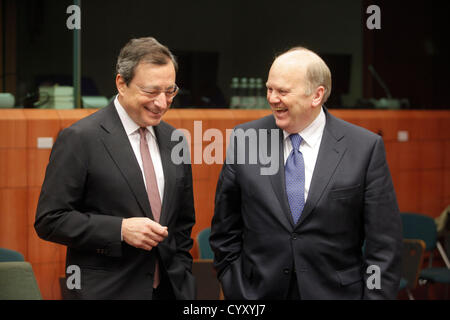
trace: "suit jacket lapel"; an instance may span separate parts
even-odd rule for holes
[[[101,124],[103,133],[101,139],[104,144],[106,149],[122,174],[129,186],[143,212],[143,215],[147,216],[153,219],[147,194],[141,171],[133,150],[113,103],[111,103],[107,108],[104,120]]]
[[[171,140],[171,133],[165,126],[164,128],[161,124],[154,127],[155,133],[160,151],[161,159],[163,170],[165,183],[164,184],[164,188],[160,220],[160,225],[167,225],[170,217],[170,206],[172,202],[169,199],[171,195],[175,192],[176,182],[176,167],[171,158],[172,143]]]
[[[346,147],[342,140],[344,136],[336,125],[338,120],[331,115],[324,109],[326,116],[326,123],[317,159],[312,178],[307,200],[301,216],[296,226],[298,227],[313,211],[327,186],[346,150]]]

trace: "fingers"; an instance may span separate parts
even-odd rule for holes
[[[149,238],[145,237],[144,236],[141,240],[136,243],[136,247],[139,248],[149,251],[153,249],[152,248],[157,246],[159,243],[159,242]]]
[[[154,235],[162,238],[163,239],[167,237],[168,235],[168,230],[166,226],[162,226],[159,224],[155,222],[152,225],[151,229]]]
[[[122,220],[122,232],[123,240],[127,243],[135,247],[140,248],[146,250],[150,250],[164,240],[168,236],[168,232],[167,227],[163,226],[148,218],[130,218]]]
[[[166,226],[165,229],[161,231],[159,230],[155,230],[151,227],[148,227],[143,233],[145,236],[154,241],[158,242],[158,243],[163,241],[167,236],[168,234]]]

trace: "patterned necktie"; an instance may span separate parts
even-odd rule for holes
[[[160,218],[161,208],[161,201],[154,168],[153,163],[151,158],[147,141],[146,137],[146,133],[147,129],[142,127],[139,129],[140,137],[140,150],[143,166],[144,174],[146,185],[148,197],[154,219],[154,221],[159,222]],[[159,269],[159,264],[156,260],[153,288],[157,288],[160,282]]]
[[[303,210],[305,203],[304,190],[305,192],[305,169],[303,156],[299,149],[300,144],[302,140],[301,136],[297,134],[293,134],[289,136],[293,149],[287,159],[285,169],[286,191],[293,219],[295,224],[297,223]]]

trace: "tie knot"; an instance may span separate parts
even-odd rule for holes
[[[140,136],[144,138],[145,138],[146,134],[147,128],[143,127],[140,127],[139,130]]]
[[[298,134],[291,134],[289,137],[291,141],[294,150],[299,150],[300,145],[302,140],[302,137]]]

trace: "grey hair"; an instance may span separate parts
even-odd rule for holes
[[[134,76],[134,72],[137,65],[142,62],[158,65],[167,65],[171,60],[177,72],[178,68],[178,65],[175,57],[166,46],[162,45],[154,37],[145,37],[141,38],[132,39],[121,49],[116,66],[116,74],[120,74],[124,79],[125,82],[128,86]]]
[[[298,46],[299,47],[294,47],[283,53],[277,56],[278,57],[286,53],[296,51],[301,51],[306,52],[310,54],[316,58],[307,66],[306,75],[308,81],[308,85],[306,87],[305,94],[308,95],[312,94],[314,90],[318,88],[319,86],[323,86],[325,90],[324,91],[323,103],[325,103],[329,97],[331,93],[332,85],[332,81],[330,69],[328,67],[321,57],[314,52],[304,47]]]

